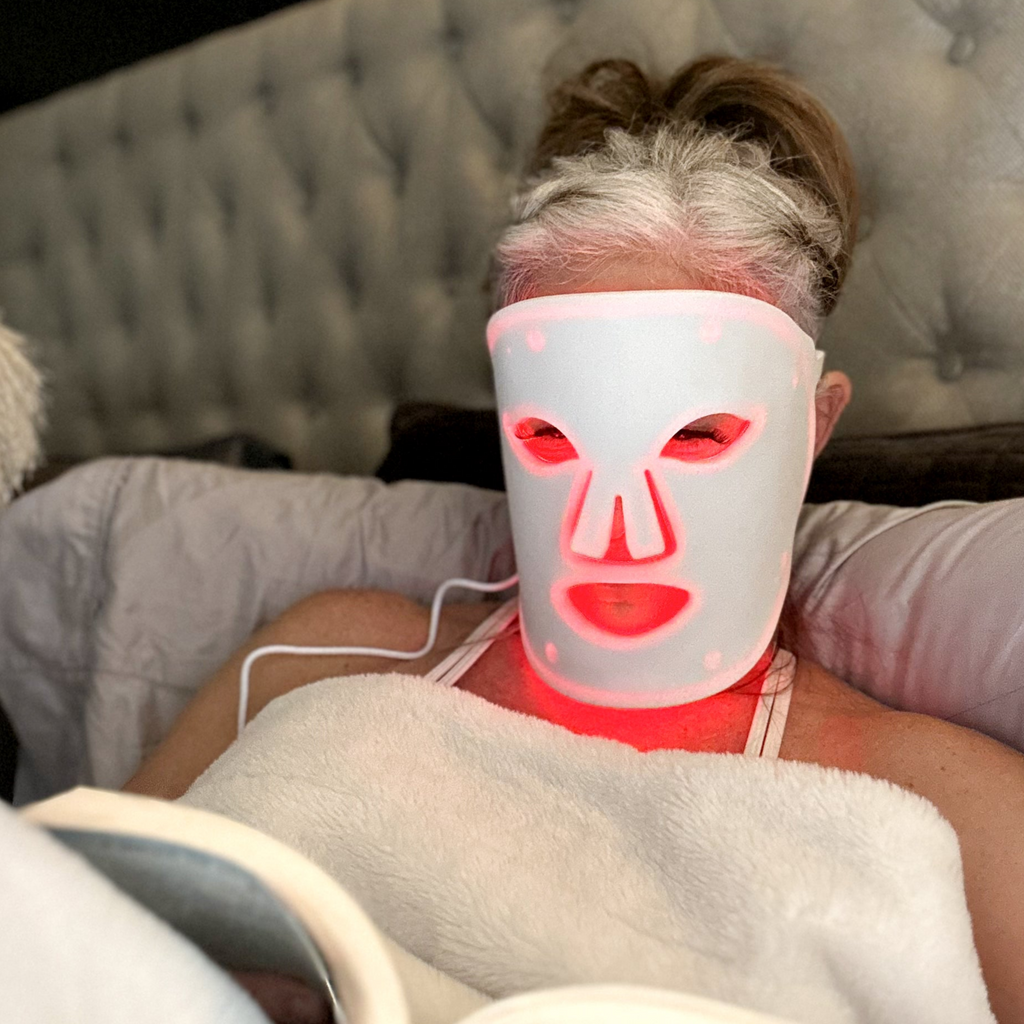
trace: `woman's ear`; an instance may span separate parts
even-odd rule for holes
[[[815,458],[819,455],[827,443],[842,412],[850,401],[852,394],[852,384],[847,375],[840,371],[831,371],[824,374],[818,385],[815,396],[816,415]]]

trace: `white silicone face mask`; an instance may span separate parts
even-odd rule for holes
[[[784,312],[759,300],[723,292],[651,291],[548,296],[516,303],[494,314],[488,326],[502,436],[503,459],[520,584],[521,627],[527,658],[540,677],[555,689],[582,702],[619,707],[659,707],[695,701],[730,687],[755,665],[772,640],[788,585],[796,521],[812,464],[814,437],[814,393],[822,364],[813,342]]]

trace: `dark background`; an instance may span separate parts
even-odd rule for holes
[[[292,5],[297,0],[210,0],[191,4],[186,0],[51,0],[0,0],[0,112],[39,99],[59,90],[192,41],[217,30],[249,21],[275,10]]]

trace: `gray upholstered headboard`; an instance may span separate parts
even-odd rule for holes
[[[492,401],[483,332],[485,258],[523,155],[537,129],[544,84],[596,57],[624,54],[662,72],[708,50],[769,58],[800,74],[833,110],[852,141],[863,185],[864,224],[850,283],[823,340],[832,365],[849,371],[858,390],[843,427],[854,434],[1024,419],[1024,4],[1017,0],[576,0],[318,0],[156,59],[0,118],[0,305],[9,324],[34,338],[50,375],[53,400],[48,450],[68,457],[171,448],[233,431],[250,430],[291,454],[299,468],[367,472],[384,456],[389,415],[399,400],[428,398],[484,407]]]

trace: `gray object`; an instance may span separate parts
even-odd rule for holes
[[[132,835],[86,829],[52,828],[51,835],[79,855],[126,894],[181,934],[225,970],[276,972],[300,979],[326,998],[340,1021],[345,1019],[324,960],[301,921],[259,878],[235,863],[186,845]]]

